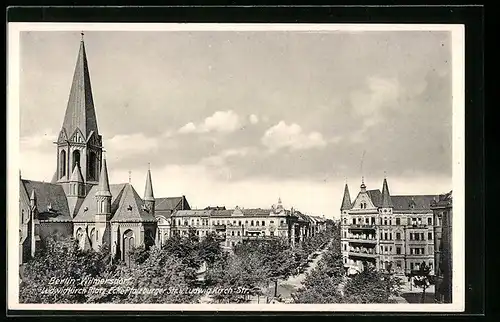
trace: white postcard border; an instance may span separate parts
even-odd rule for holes
[[[18,239],[19,216],[8,215],[7,220],[8,310],[52,310],[147,311],[302,311],[333,312],[337,311],[356,312],[460,312],[465,310],[465,38],[464,25],[452,24],[226,24],[216,23],[208,24],[186,23],[8,23],[8,33],[7,130],[7,198],[8,214],[18,214],[19,186],[19,93],[19,36],[22,31],[206,31],[275,31],[320,32],[413,31],[448,31],[452,33],[453,99],[453,238],[453,303],[449,304],[270,304],[136,304],[132,306],[128,304],[19,304],[19,264]]]

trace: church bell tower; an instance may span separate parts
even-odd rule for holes
[[[66,194],[70,193],[72,172],[76,165],[79,165],[84,182],[85,194],[89,191],[92,186],[98,184],[102,165],[102,138],[98,131],[97,120],[94,105],[90,78],[85,46],[82,32],[82,37],[70,92],[63,124],[57,140],[57,170],[55,174],[54,181],[62,185]]]

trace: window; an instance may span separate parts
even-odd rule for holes
[[[60,159],[59,157],[60,167],[60,178],[66,176],[66,151],[64,150],[63,149],[60,153]]]
[[[369,224],[369,218],[365,218],[365,223],[368,224]]]
[[[235,236],[234,231],[232,231],[231,234],[231,236]]]
[[[387,218],[384,218],[384,225],[387,225]]]
[[[248,221],[246,219],[245,224],[246,225],[248,225]]]
[[[357,224],[356,223],[356,218],[353,218],[352,221],[353,225]]]
[[[274,232],[272,230],[270,233],[270,236],[274,236]]]
[[[401,240],[401,235],[398,231],[396,234],[396,240]]]
[[[401,268],[402,266],[402,262],[398,260],[397,262],[396,260],[396,264],[397,268]]]
[[[285,220],[281,220],[281,225],[285,225]],[[266,225],[265,224],[264,220],[263,222],[262,220],[262,226]]]
[[[392,225],[392,219],[389,219],[389,225]]]
[[[428,225],[432,225],[432,219],[430,216],[427,221],[428,223]]]
[[[391,245],[389,248],[390,253],[392,253],[393,249]]]
[[[387,240],[388,238],[388,233],[384,233],[384,239]]]
[[[234,220],[233,223],[233,225],[236,225],[236,220]]]
[[[240,231],[237,231],[237,236],[240,236]]]
[[[396,218],[396,225],[400,225],[401,224],[400,219],[401,218]]]
[[[217,221],[217,225],[220,225],[220,221],[218,219]]]
[[[80,151],[78,150],[74,150],[72,156],[73,161],[72,164],[72,169],[69,171],[71,171],[75,168],[76,164],[79,164],[80,166]]]
[[[347,249],[347,245],[345,243],[344,245],[344,251],[348,250]]]
[[[380,247],[380,251],[383,255],[383,249],[384,251],[382,244]]]
[[[414,263],[410,263],[410,267],[412,271],[414,268]]]
[[[259,221],[257,219],[256,224],[256,226],[259,226]]]
[[[254,221],[252,220],[250,225],[253,226],[254,226]]]
[[[97,179],[97,175],[96,177],[97,171],[97,157],[95,152],[90,152],[88,162],[88,167],[89,177],[94,180]]]
[[[383,234],[381,232],[380,234],[380,238],[382,241],[383,237]]]
[[[396,247],[396,254],[399,255],[401,254],[401,247]]]
[[[392,233],[389,234],[389,239],[392,240]]]
[[[274,224],[274,221],[272,220],[271,219],[270,224]]]
[[[240,221],[238,221],[238,226],[241,226],[242,224],[242,222]]]
[[[414,240],[418,241],[419,239],[420,241],[420,234],[416,233],[414,235]]]
[[[376,224],[375,223],[375,217],[372,217],[371,220],[372,225]]]
[[[388,252],[388,247],[386,245],[384,248],[385,253],[386,252]]]
[[[266,221],[262,220],[262,226],[265,226],[265,222]],[[284,224],[284,220],[282,220],[282,224]]]

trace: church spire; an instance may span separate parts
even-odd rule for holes
[[[155,200],[154,197],[152,184],[151,173],[149,166],[148,168],[145,187],[144,200],[147,201],[153,201]]]
[[[111,193],[110,191],[108,174],[107,167],[106,159],[104,157],[103,161],[103,165],[101,171],[98,188],[96,194],[96,196],[100,196],[111,197]]]
[[[387,182],[386,178],[384,178],[382,192],[382,203],[381,207],[388,208],[393,207],[393,205],[389,191]]]
[[[80,169],[80,168],[78,161],[75,165],[70,181],[73,182],[83,183],[84,181],[83,176]]]
[[[341,207],[341,211],[344,210],[350,210],[352,206],[351,201],[350,195],[349,193],[348,184],[346,183],[345,185],[343,198]]]
[[[82,38],[80,42],[80,46],[73,77],[69,98],[62,128],[64,129],[69,139],[77,128],[82,132],[83,136],[87,139],[90,133],[94,130],[95,135],[98,135],[97,121],[94,106],[90,77],[86,54],[85,46],[82,32]]]

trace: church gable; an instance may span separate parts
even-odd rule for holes
[[[72,136],[71,137],[70,141],[76,143],[84,143],[86,142],[85,138],[83,134],[78,127],[74,132]]]
[[[67,133],[66,132],[64,128],[62,129],[61,130],[59,134],[58,141],[56,142],[61,143],[66,142],[68,139]]]
[[[75,222],[95,222],[95,215],[97,212],[97,202],[95,196],[98,186],[93,186],[87,195],[85,199],[79,209],[77,214],[73,220]],[[124,188],[125,188],[126,184],[114,184],[110,186],[110,190],[112,195],[111,206],[111,213],[114,214],[118,208],[120,201],[122,197]]]
[[[126,184],[123,193],[122,197],[120,199],[119,205],[110,222],[156,222],[156,218],[144,207],[144,203],[131,184]]]

